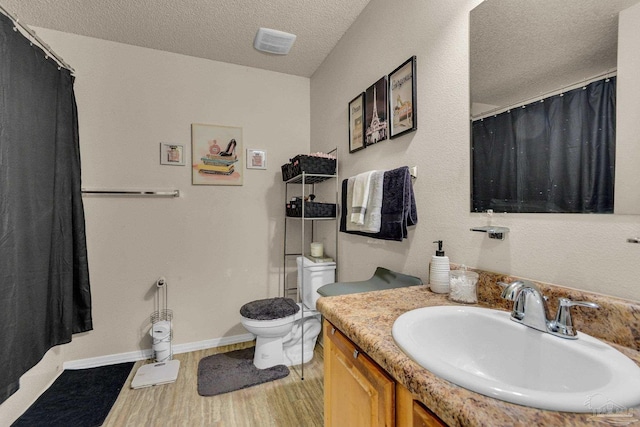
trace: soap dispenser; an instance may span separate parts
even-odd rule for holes
[[[436,252],[432,257],[430,265],[430,273],[429,278],[431,291],[435,293],[449,293],[450,289],[450,280],[449,276],[450,268],[449,258],[445,254],[443,250],[443,240],[438,240],[433,242],[438,244],[438,248]]]

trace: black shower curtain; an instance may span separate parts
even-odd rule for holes
[[[71,341],[71,334],[92,330],[91,303],[87,259],[83,204],[81,199],[80,166],[77,114],[72,76],[67,69],[59,70],[56,64],[18,32],[9,18],[0,13],[0,283],[0,403],[18,389],[20,376],[36,364],[51,347]]]
[[[580,88],[547,98],[542,102],[537,102],[496,115],[472,122],[473,177],[472,190],[472,211],[481,212],[491,209],[502,212],[613,213],[614,199],[615,130],[616,110],[616,77],[592,82],[584,88]]]

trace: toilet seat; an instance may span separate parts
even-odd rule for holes
[[[245,304],[241,307],[240,312],[241,316],[250,319],[264,321],[279,319],[294,315],[300,310],[300,307],[292,298],[276,297],[266,299],[256,300]]]
[[[295,314],[269,320],[262,320],[249,318],[241,315],[243,324],[250,327],[261,328],[276,328],[299,320],[305,318],[316,316],[321,312],[304,307],[303,307],[301,303],[295,303],[299,309]]]
[[[292,322],[300,318],[301,314],[295,314],[293,315],[287,316],[270,320],[263,320],[253,319],[242,316],[242,323],[251,327],[252,326],[264,328],[270,328],[282,326]]]

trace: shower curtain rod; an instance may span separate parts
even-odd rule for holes
[[[34,30],[33,30],[27,25],[19,22],[19,19],[8,11],[0,4],[0,11],[12,20],[15,26],[13,31],[17,31],[18,26],[28,33],[31,38],[44,49],[47,53],[47,57],[50,55],[60,66],[66,68],[73,74],[75,73],[75,70],[57,54],[53,50],[50,46],[39,37]]]
[[[617,73],[617,69],[615,68],[603,73],[599,74],[583,80],[549,92],[523,100],[506,107],[498,107],[481,113],[471,117],[471,120],[474,121],[499,114],[509,110],[521,107],[543,99],[581,87],[603,78],[613,77]]]

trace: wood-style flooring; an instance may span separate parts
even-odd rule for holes
[[[249,347],[254,343],[245,343],[175,355],[181,364],[178,378],[175,383],[134,390],[130,388],[130,383],[138,368],[149,361],[137,362],[103,426],[111,427],[136,426],[172,426],[289,427],[323,427],[323,361],[322,348],[317,346],[312,361],[304,365],[304,380],[300,380],[300,367],[291,367],[289,376],[282,379],[221,395],[205,397],[199,395],[197,391],[197,370],[200,359],[210,355]]]

